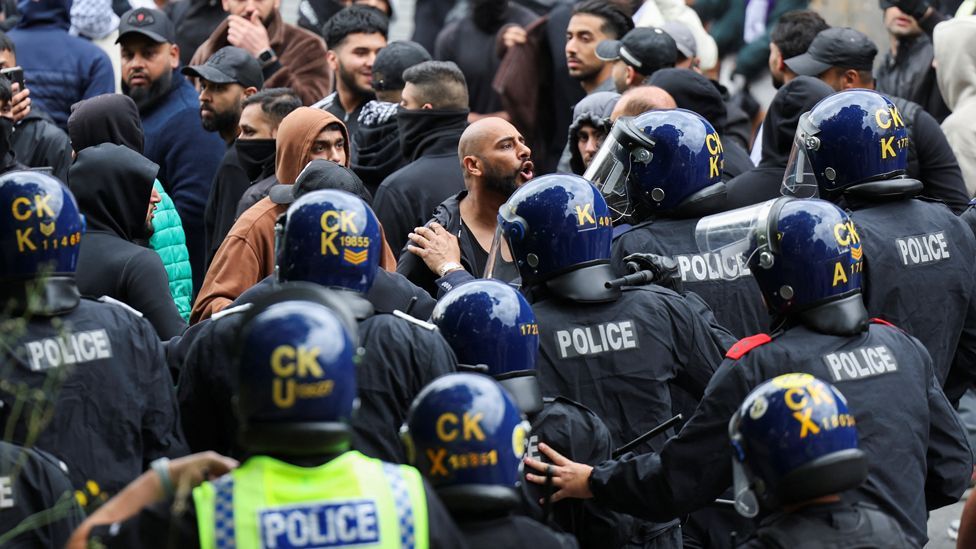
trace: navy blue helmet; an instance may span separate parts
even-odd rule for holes
[[[279,280],[313,282],[327,287],[342,288],[364,293],[370,289],[380,264],[382,249],[380,225],[371,208],[361,199],[347,192],[329,189],[310,192],[297,199],[289,208],[284,221],[279,223],[279,235],[277,247],[277,269]]]
[[[908,136],[906,125],[898,109],[887,97],[872,90],[852,89],[834,94],[823,99],[799,119],[792,152],[783,183],[783,193],[800,197],[820,196],[829,199],[852,185],[872,181],[890,179],[904,174],[907,166]]]
[[[843,396],[836,388],[806,373],[793,373],[779,376],[758,386],[748,395],[730,421],[729,432],[732,448],[737,510],[747,516],[756,516],[759,502],[768,510],[775,510],[781,506],[841,492],[858,486],[867,477],[867,463],[863,452],[858,449],[858,438],[854,419]]]
[[[501,256],[500,248],[507,242],[524,286],[532,286],[567,272],[578,266],[608,262],[613,231],[610,213],[605,200],[590,182],[577,175],[554,174],[536,178],[519,188],[499,210],[497,231],[490,256],[497,258]],[[484,277],[491,278],[493,262],[489,260],[489,268]]]
[[[437,378],[420,392],[414,400],[401,434],[409,459],[431,483],[449,506],[463,505],[466,498],[473,496],[517,500],[515,489],[520,480],[521,460],[524,453],[529,428],[512,399],[496,381],[484,375],[469,373],[456,373]]]
[[[785,197],[703,218],[695,230],[700,250],[718,253],[724,256],[745,255],[750,270],[757,282],[770,312],[776,317],[796,313],[812,307],[860,293],[863,249],[853,222],[845,212],[832,203],[817,199],[802,200]]]
[[[77,266],[81,238],[85,230],[85,220],[79,209],[74,197],[65,185],[51,175],[36,171],[14,171],[0,176],[0,265],[0,279],[12,280],[17,279],[23,280],[43,276],[73,276]]]
[[[542,410],[542,396],[535,377],[535,363],[539,345],[538,326],[535,315],[525,298],[513,287],[497,280],[481,279],[458,286],[443,296],[433,310],[432,321],[457,355],[459,368],[481,370],[495,378],[508,390],[524,413],[531,414]]]
[[[724,152],[719,135],[709,122],[696,113],[682,109],[650,111],[634,117],[619,118],[583,176],[599,187],[615,215],[615,221],[631,216],[639,220],[654,213],[671,211],[722,193],[721,177],[724,160]]]
[[[294,288],[287,288],[278,299],[271,298],[266,304],[256,304],[254,310],[248,312],[243,324],[237,375],[239,391],[237,406],[243,446],[249,450],[291,455],[347,450],[349,438],[349,421],[358,405],[356,371],[359,356],[355,338],[348,328],[351,316],[332,309],[319,302],[287,299]]]

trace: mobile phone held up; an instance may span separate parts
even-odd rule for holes
[[[24,72],[22,68],[18,66],[8,68],[0,69],[0,76],[7,78],[10,82],[19,84],[19,91],[23,91],[25,89],[24,76]]]

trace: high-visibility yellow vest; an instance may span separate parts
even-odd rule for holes
[[[215,481],[203,483],[193,490],[201,548],[206,549],[233,547],[240,549],[273,548],[329,548],[334,547],[427,549],[429,545],[427,504],[422,478],[417,470],[408,466],[390,464],[350,451],[320,466],[309,468],[292,465],[266,456],[252,457],[237,469]]]

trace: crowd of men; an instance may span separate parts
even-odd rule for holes
[[[958,502],[973,483],[976,404],[976,129],[967,116],[976,100],[976,20],[973,2],[881,0],[879,15],[891,39],[883,58],[867,34],[829,25],[803,2],[626,0],[417,2],[412,40],[388,41],[397,4],[389,0],[302,0],[299,26],[284,21],[279,0],[178,1],[24,0],[4,3],[0,58],[0,547],[521,547],[544,548],[921,547],[928,542],[928,512]],[[960,548],[976,545],[976,504],[969,502],[955,531]],[[777,92],[760,110],[748,90],[767,73]],[[722,58],[734,63],[729,88],[717,82]]]

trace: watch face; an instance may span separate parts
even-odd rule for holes
[[[259,60],[262,62],[266,62],[271,60],[274,56],[274,55],[273,51],[269,50],[264,50],[266,51],[261,52],[259,56]]]

